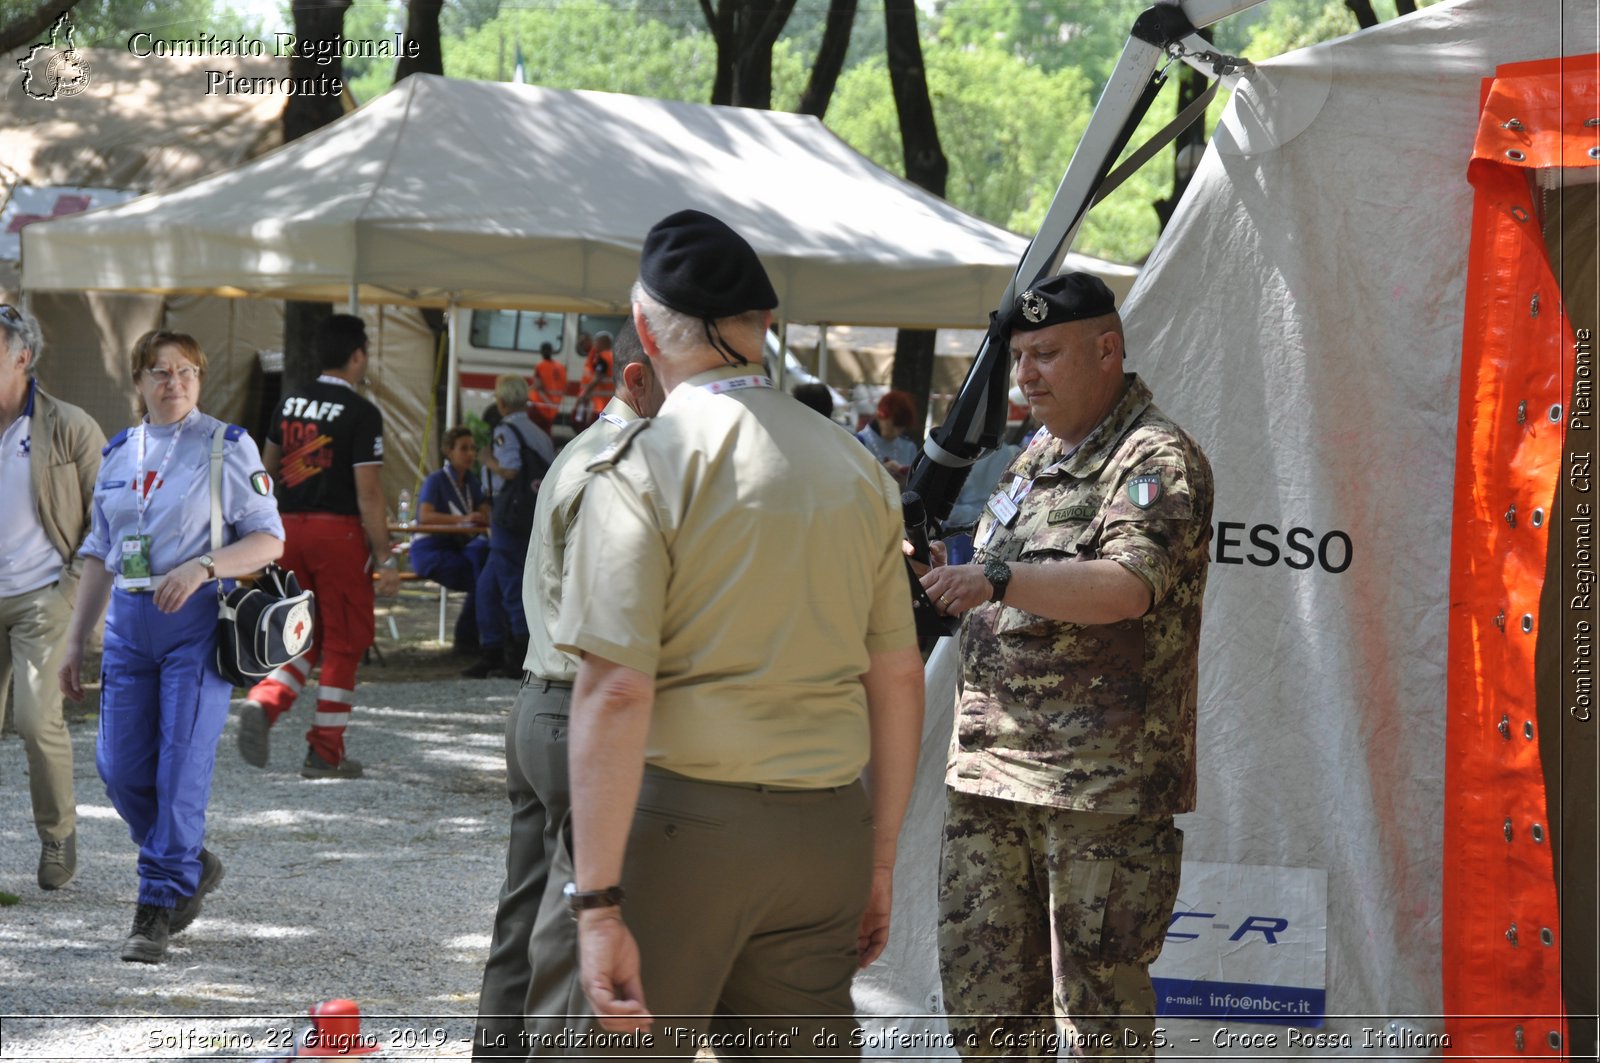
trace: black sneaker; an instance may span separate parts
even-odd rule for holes
[[[482,647],[480,659],[472,665],[460,672],[461,676],[465,678],[487,678],[501,675],[504,665],[504,655],[501,645]]]
[[[336,764],[330,763],[313,750],[309,749],[300,773],[302,777],[312,779],[357,779],[363,777],[363,768],[361,763],[353,758],[347,756]]]
[[[141,903],[137,907],[132,930],[124,945],[121,956],[122,961],[158,964],[164,960],[170,932],[171,909],[155,905]]]
[[[224,877],[224,868],[220,859],[203,847],[200,854],[202,868],[196,891],[191,897],[180,897],[172,912],[170,922],[170,933],[175,934],[183,931],[197,918],[201,910],[204,897],[216,887]]]

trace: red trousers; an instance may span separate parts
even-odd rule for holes
[[[324,760],[335,765],[344,759],[344,732],[349,719],[359,660],[375,638],[374,591],[368,565],[370,553],[359,517],[319,513],[283,513],[285,548],[280,564],[294,572],[302,587],[314,592],[316,604],[316,628],[310,650],[256,685],[247,696],[264,707],[270,724],[291,709],[312,669],[321,663],[317,707],[306,741]]]

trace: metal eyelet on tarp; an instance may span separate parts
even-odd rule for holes
[[[1536,844],[1542,844],[1544,837],[1544,829],[1541,823],[1533,823],[1530,829],[1531,836]]]
[[[1502,123],[1502,128],[1512,130],[1521,130],[1525,128],[1522,122],[1518,119],[1513,117]]]
[[[1532,523],[1535,528],[1542,527],[1544,520],[1544,512],[1541,508],[1537,508],[1532,512],[1531,519]]]
[[[1587,155],[1592,158],[1600,159],[1600,147],[1592,147],[1587,151]]]
[[[1505,520],[1510,527],[1515,528],[1516,524],[1516,507],[1513,503],[1508,509],[1504,517]]]
[[[1530,614],[1524,614],[1521,621],[1521,627],[1524,633],[1531,633],[1533,629],[1533,616]]]
[[[1510,725],[1508,715],[1502,715],[1497,727],[1503,739],[1510,740]]]
[[[1530,218],[1530,214],[1522,207],[1520,205],[1512,207],[1510,212],[1514,220],[1520,223],[1526,223]]]
[[[1560,423],[1562,412],[1562,406],[1558,403],[1551,406],[1548,415],[1549,420],[1553,423]]]
[[[1509,844],[1513,841],[1514,833],[1513,822],[1511,818],[1507,817],[1504,821],[1503,828],[1503,832],[1506,840]]]
[[[1517,149],[1508,149],[1505,153],[1506,157],[1516,162],[1524,161],[1527,157],[1525,153]]]
[[[1524,400],[1518,403],[1517,412],[1517,423],[1520,425],[1526,423],[1527,407],[1527,402]]]
[[[1532,741],[1534,737],[1534,726],[1532,721],[1525,721],[1523,730],[1524,736],[1526,740]]]
[[[1538,318],[1540,310],[1540,297],[1538,293],[1534,293],[1530,301],[1530,317]]]
[[[1516,924],[1513,922],[1504,934],[1513,949],[1518,948],[1518,929]]]
[[[1547,927],[1540,930],[1540,939],[1542,944],[1548,947],[1553,946],[1554,942],[1554,935],[1550,928]]]
[[[1562,1040],[1560,1033],[1553,1030],[1548,1033],[1547,1040],[1550,1047],[1554,1050],[1558,1050],[1561,1048]]]

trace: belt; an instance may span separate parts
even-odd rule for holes
[[[571,690],[573,685],[570,681],[551,680],[528,671],[523,671],[522,686],[541,685],[541,692],[547,692],[553,689]]]

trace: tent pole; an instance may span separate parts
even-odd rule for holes
[[[359,285],[357,281],[351,280],[349,287],[349,291],[347,303],[347,313],[354,315],[359,314]]]
[[[457,408],[459,400],[459,331],[457,327],[455,298],[452,294],[447,303],[446,312],[447,346],[446,415],[444,424],[448,427],[457,424]]]
[[[778,322],[778,369],[776,383],[780,390],[784,387],[787,368],[788,347],[787,342],[787,318],[780,318]]]
[[[827,323],[820,323],[818,327],[817,354],[817,377],[826,387],[827,381],[828,358],[827,335]]]

